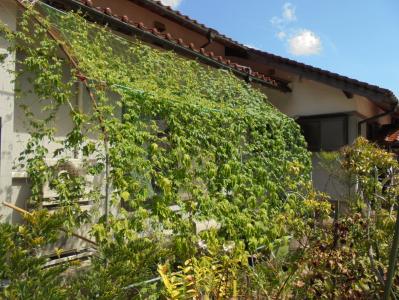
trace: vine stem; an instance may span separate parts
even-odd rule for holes
[[[60,49],[76,72],[75,76],[83,83],[88,93],[90,99],[92,103],[94,110],[98,113],[97,116],[103,136],[104,147],[105,157],[105,175],[106,179],[105,186],[105,200],[104,209],[105,220],[106,226],[108,223],[108,215],[110,195],[109,190],[110,185],[109,158],[109,138],[108,134],[103,117],[100,110],[99,110],[96,98],[89,85],[87,77],[83,73],[78,63],[74,58],[70,51],[54,29],[51,28],[44,23],[37,14],[41,14],[36,11],[33,17],[36,22],[45,29],[48,35],[56,42]],[[23,0],[15,0],[19,6],[26,10],[30,8],[25,4]],[[32,6],[36,3],[33,3]]]

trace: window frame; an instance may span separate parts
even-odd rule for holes
[[[303,127],[306,122],[319,122],[319,127],[320,135],[319,137],[320,141],[320,145],[316,148],[310,148],[308,142],[308,150],[312,152],[322,152],[320,151],[330,152],[339,150],[340,149],[329,150],[323,149],[322,140],[322,136],[323,134],[321,126],[322,122],[327,120],[342,119],[343,123],[343,129],[342,135],[344,144],[341,146],[347,145],[349,141],[349,115],[346,113],[335,113],[331,114],[324,114],[316,115],[302,116],[297,118],[296,121],[301,129],[301,133],[305,136],[303,131]]]

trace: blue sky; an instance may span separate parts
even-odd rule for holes
[[[164,3],[170,4],[183,13],[195,19],[244,44],[328,70],[366,82],[390,89],[399,97],[399,0],[338,0],[322,1],[300,0],[295,1],[263,0],[163,0]]]

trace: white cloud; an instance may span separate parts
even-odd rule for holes
[[[162,4],[163,4],[167,6],[171,6],[173,8],[177,8],[180,4],[183,1],[181,0],[161,0]]]
[[[281,28],[283,23],[283,19],[278,17],[274,16],[270,21],[273,26],[277,28]]]
[[[282,31],[280,31],[276,34],[277,36],[280,40],[284,40],[285,39],[287,35],[286,32]]]
[[[290,3],[288,2],[283,5],[282,10],[282,15],[280,16],[276,16],[272,17],[270,21],[273,26],[281,30],[289,23],[297,20],[295,10],[297,9]]]
[[[296,7],[292,4],[290,2],[286,2],[283,6],[282,8],[282,12],[281,16],[276,16],[272,17],[270,21],[273,27],[274,27],[279,31],[276,35],[280,40],[284,40],[287,36],[287,26],[291,23],[297,20],[296,14],[295,9],[296,11]]]
[[[283,11],[282,15],[284,20],[288,22],[291,22],[296,20],[296,14],[295,12],[296,8],[290,3],[288,2],[283,5]]]
[[[306,29],[299,30],[295,25],[295,23],[297,20],[296,12],[296,8],[291,2],[286,2],[282,7],[282,12],[280,16],[275,16],[270,19],[271,24],[276,31],[276,37],[281,41],[287,44],[289,52],[294,55],[301,56],[314,55],[319,54],[322,50],[322,42],[319,36],[316,35],[313,31]]]
[[[321,39],[313,32],[310,30],[304,29],[299,31],[288,39],[288,49],[291,54],[298,56],[302,56],[315,55],[320,53],[322,49]]]

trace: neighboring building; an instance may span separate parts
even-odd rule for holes
[[[310,150],[314,152],[337,150],[342,146],[351,143],[359,134],[374,140],[378,135],[380,127],[384,125],[395,126],[396,122],[394,114],[398,100],[391,91],[259,50],[251,49],[180,13],[155,1],[147,0],[88,0],[84,1],[70,0],[49,0],[43,2],[63,10],[80,10],[85,13],[88,19],[108,26],[122,35],[134,36],[155,47],[168,50],[173,50],[186,57],[196,59],[202,63],[217,68],[229,69],[261,90],[268,96],[270,102],[283,112],[296,119],[302,128]],[[19,118],[20,112],[14,104],[15,98],[12,76],[5,68],[0,68],[0,115],[1,121],[0,200],[15,203],[19,206],[25,207],[24,201],[29,193],[26,176],[21,172],[13,172],[12,166],[19,153],[20,146],[26,138],[27,133],[23,131]],[[0,20],[8,24],[12,29],[16,29],[17,8],[14,0],[0,0]],[[315,187],[326,189],[334,194],[333,188],[328,181],[328,177],[315,163],[314,174]],[[9,211],[0,208],[0,214],[14,222],[19,220],[17,214],[9,215]],[[7,43],[0,38],[0,53],[7,48]],[[13,59],[8,57],[8,68],[16,68],[9,63]]]

